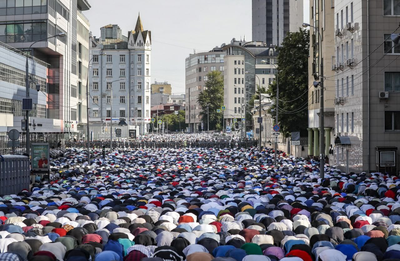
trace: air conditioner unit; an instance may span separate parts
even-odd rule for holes
[[[351,67],[355,65],[355,59],[353,58],[349,59],[348,59],[346,63],[347,65],[347,66]]]
[[[336,64],[332,64],[332,71],[336,71],[337,69],[337,65]]]
[[[336,29],[335,35],[341,37],[343,36],[342,31],[340,29]]]
[[[347,23],[346,28],[348,31],[353,32],[354,30],[354,25],[353,27],[352,23]]]
[[[338,66],[338,69],[343,71],[344,70],[344,66],[341,62]]]
[[[379,98],[382,99],[388,99],[389,97],[389,92],[385,91],[381,91],[380,93],[379,91]]]
[[[336,97],[334,101],[336,105],[343,105],[344,103],[344,98],[342,97]]]

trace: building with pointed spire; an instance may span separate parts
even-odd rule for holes
[[[91,40],[92,45],[91,54],[90,87],[89,89],[91,97],[90,104],[90,119],[93,139],[110,139],[114,134],[116,129],[121,129],[121,137],[124,138],[145,134],[148,132],[151,121],[151,54],[152,46],[151,31],[145,30],[139,13],[136,24],[135,29],[128,32],[128,36],[124,36],[118,25],[107,25],[101,28],[101,34],[100,38],[92,37]],[[114,133],[110,133],[113,128]]]

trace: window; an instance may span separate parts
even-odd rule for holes
[[[344,21],[343,18],[344,20],[343,14],[343,10],[341,10],[341,29],[345,28],[344,27]]]
[[[242,94],[244,94],[244,88],[242,88]]]
[[[213,67],[210,67],[211,72],[212,71],[216,71],[216,67],[215,66],[211,66]]]
[[[352,75],[351,78],[351,94],[353,97],[354,93],[354,75]]]
[[[348,7],[347,5],[345,11],[346,9],[346,24],[350,23],[349,22],[349,16],[348,11]]]
[[[198,69],[198,72],[201,72],[202,70],[202,68],[200,66]]]
[[[237,88],[235,86],[234,90],[234,94],[237,94]]]
[[[385,91],[400,91],[400,72],[385,72]]]
[[[400,45],[395,45],[395,44],[391,39],[391,35],[389,34],[385,34],[384,37],[384,52],[387,53],[400,53]],[[400,5],[400,2],[399,3]]]
[[[137,99],[137,103],[140,104],[142,103],[142,96],[138,96]]]
[[[346,131],[348,134],[349,130],[349,115],[350,114],[346,113]]]
[[[120,82],[120,90],[125,90],[125,82]]]
[[[346,80],[346,95],[348,98],[349,94],[349,78],[347,75]]]
[[[336,97],[340,97],[340,92],[339,94],[340,86],[339,79],[337,79],[336,90]]]
[[[106,84],[106,88],[107,90],[111,90],[112,88],[112,82],[107,82]]]
[[[141,63],[142,61],[142,55],[140,54],[138,54],[137,59],[138,63]]]
[[[107,63],[112,63],[112,55],[107,55],[106,59]]]
[[[98,90],[98,82],[93,82],[92,89],[93,90]]]
[[[150,97],[148,96],[146,96],[146,104],[150,104]],[[172,106],[172,108],[173,108],[173,107]]]
[[[237,65],[237,60],[234,60],[234,65]]]
[[[137,86],[140,91],[142,88],[142,82],[138,82],[138,85]]]
[[[112,110],[108,109],[106,111],[106,117],[111,117],[111,111]]]
[[[202,81],[200,80],[202,79],[200,75],[198,78],[198,81]]]
[[[223,72],[224,70],[224,66],[220,66],[219,69],[219,71]]]
[[[93,55],[92,60],[93,63],[98,63],[98,61],[99,55]]]
[[[340,132],[339,127],[339,122],[340,118],[339,120],[339,114],[337,114],[336,117],[336,128],[337,132]]]
[[[314,91],[311,92],[312,95],[311,99],[311,103],[314,104]]]
[[[341,96],[339,97],[344,97],[344,78],[342,78],[341,81]]]
[[[93,76],[99,76],[99,72],[97,68],[94,68],[93,71]]]
[[[339,29],[339,13],[337,13],[336,18],[336,28]]]
[[[237,97],[234,97],[234,102],[236,105],[237,101]]]
[[[99,117],[98,116],[98,110],[93,110],[92,116],[95,118]]]
[[[148,82],[146,82],[146,89],[147,91],[150,90],[150,83]]]
[[[385,130],[388,131],[400,131],[400,111],[385,111]]]
[[[125,115],[125,111],[126,110],[122,109],[120,111],[120,117],[127,117]]]
[[[354,57],[354,41],[355,40],[351,39],[351,59],[355,58]]]
[[[234,112],[236,115],[237,111],[237,107],[234,107]]]
[[[397,0],[384,0],[384,15],[400,15],[400,2]]]
[[[149,76],[150,74],[148,67],[146,70],[146,76]]]
[[[138,76],[141,76],[142,74],[142,69],[140,68],[138,68],[137,73]]]
[[[264,86],[265,82],[265,78],[262,78],[262,83]]]
[[[350,58],[349,55],[349,44],[347,40],[346,45],[346,58],[344,59],[349,59]]]
[[[125,69],[120,69],[120,77],[125,77]]]
[[[137,113],[137,117],[141,118],[142,116],[142,110],[138,110]]]
[[[238,107],[238,113],[241,113],[241,107]]]
[[[244,78],[242,78],[242,84],[244,84]]]
[[[150,61],[149,55],[147,53],[146,58],[146,63],[149,63]]]
[[[344,113],[342,113],[341,116],[341,132],[344,132]]]
[[[149,110],[146,110],[146,117],[149,118],[150,117],[150,113]]]
[[[126,104],[125,103],[125,96],[120,96],[120,103]]]
[[[237,78],[234,78],[234,84],[237,84]]]
[[[93,96],[93,101],[92,99],[93,103],[94,104],[98,104],[98,96]]]
[[[107,77],[112,77],[112,69],[107,69],[106,74]]]
[[[234,68],[234,74],[237,74],[237,68]]]
[[[170,110],[173,111],[174,111],[174,106],[170,106]]]
[[[354,112],[352,112],[351,115],[351,133],[354,133]]]
[[[350,15],[351,23],[355,22],[354,21],[353,12],[353,1],[350,6]]]
[[[207,72],[207,67],[203,67],[203,72]]]
[[[111,96],[107,96],[106,98],[106,102],[107,104],[111,104]]]
[[[120,55],[120,63],[125,63],[125,55]]]

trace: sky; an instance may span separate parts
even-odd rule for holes
[[[224,43],[229,43],[233,38],[251,40],[252,32],[252,19],[251,0],[129,0],[89,0],[92,9],[83,13],[90,21],[90,30],[94,36],[100,37],[100,27],[110,24],[118,24],[122,31],[123,35],[127,36],[129,31],[135,28],[139,12],[140,14],[144,30],[150,30],[152,34],[152,82],[170,82],[173,94],[181,94],[185,92],[185,60],[190,54],[208,51]],[[306,8],[305,15],[308,21],[308,8]],[[308,6],[308,0],[304,0],[304,5]]]

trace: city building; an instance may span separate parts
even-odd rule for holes
[[[87,71],[88,63],[87,39],[84,39],[88,33],[89,24],[82,12],[90,9],[89,3],[85,0],[54,0],[30,1],[8,0],[3,3],[0,8],[0,41],[34,56],[47,64],[47,83],[42,88],[47,94],[47,102],[41,110],[40,115],[53,120],[54,124],[51,129],[58,134],[65,133],[64,138],[83,137],[84,133],[80,134],[77,129],[84,130],[83,126],[86,124],[86,92],[84,75]],[[14,128],[21,130],[21,121],[14,121]],[[35,71],[38,63],[31,65]],[[63,37],[53,37],[56,35],[63,35]],[[6,95],[3,92],[0,96]]]
[[[202,109],[198,102],[199,93],[204,90],[207,79],[207,74],[212,71],[220,71],[223,75],[224,71],[224,58],[225,54],[221,48],[217,47],[208,52],[190,54],[185,60],[185,92],[186,96],[185,117],[185,123],[188,124],[188,132],[196,132],[201,131],[201,120],[200,113]]]
[[[329,161],[332,163],[334,157],[329,152],[331,145],[333,146],[334,136],[334,115],[335,107],[334,103],[335,97],[335,85],[333,84],[335,75],[335,70],[333,70],[335,63],[335,29],[333,25],[335,21],[335,8],[331,5],[332,1],[326,0],[310,1],[310,52],[308,66],[309,78],[308,105],[308,156],[319,158],[320,152],[320,116],[321,94],[321,86],[314,87],[314,81],[320,81],[320,61],[318,57],[323,57],[324,77],[325,78],[324,85],[324,127],[325,149],[324,155],[328,156]],[[322,55],[320,56],[319,49],[320,47]],[[324,10],[322,6],[329,7]]]
[[[299,30],[303,21],[303,0],[252,0],[252,40],[264,42],[268,45],[272,45],[276,46],[281,44],[284,38],[288,32],[294,32]]]
[[[257,86],[266,90],[273,81],[276,73],[276,65],[277,53],[274,47],[267,47],[265,43],[261,42],[253,42],[237,41],[233,39],[230,44],[221,47],[226,53],[224,59],[224,104],[225,108],[224,115],[225,126],[232,128],[233,123],[244,119],[250,111],[246,108],[256,91]],[[250,121],[247,125],[252,125]]]
[[[177,104],[181,106],[181,110],[184,110],[185,108],[186,102],[186,98],[185,94],[171,94],[168,99],[168,103],[170,103]]]
[[[151,122],[151,53],[152,45],[151,32],[144,28],[139,14],[134,31],[128,31],[128,36],[123,36],[121,30],[118,25],[108,25],[101,28],[101,34],[100,38],[92,37],[91,60],[90,77],[90,93],[91,97],[90,104],[90,119],[92,134],[94,139],[107,139],[111,137],[111,132],[110,124],[117,125],[127,125],[121,127],[121,138],[127,138],[130,129],[140,135],[147,133]]]
[[[333,151],[335,159],[334,164],[350,171],[380,171],[398,175],[400,141],[399,137],[400,125],[400,72],[399,49],[396,41],[392,41],[391,34],[395,32],[393,40],[397,36],[399,26],[398,19],[400,13],[395,0],[384,1],[334,0],[335,21],[332,25],[335,32],[335,60],[332,68],[336,71],[335,78],[329,79],[328,83],[335,86],[335,145]]]
[[[170,96],[169,94],[159,93],[155,93],[151,95],[151,105],[152,107],[157,105],[169,103],[168,102]]]
[[[167,82],[157,82],[157,81],[151,85],[151,88],[152,94],[161,93],[169,95],[171,95],[172,87],[170,86],[172,85]]]

